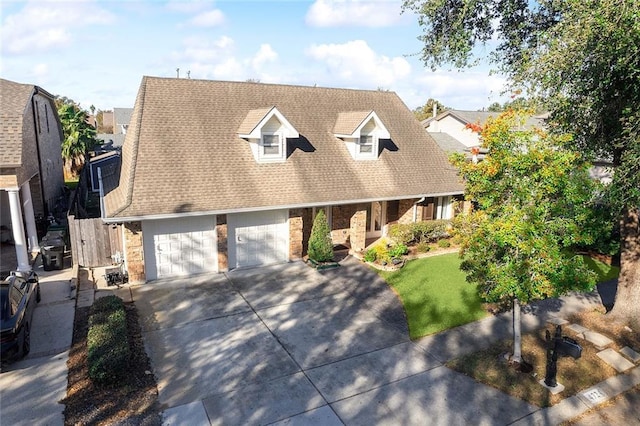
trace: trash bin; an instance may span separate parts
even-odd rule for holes
[[[47,229],[47,235],[56,235],[60,236],[63,240],[66,247],[70,247],[69,235],[68,230],[66,225],[59,225],[55,224],[57,225],[49,225]]]
[[[44,271],[61,270],[64,268],[64,241],[58,233],[47,233],[43,238],[40,246]]]

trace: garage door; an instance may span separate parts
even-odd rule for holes
[[[148,280],[191,275],[209,272],[217,272],[217,244],[215,226],[216,220],[215,216],[206,216],[202,217],[189,217],[177,219],[156,220],[143,222],[143,232],[145,259],[145,271]]]
[[[289,256],[288,225],[288,210],[279,210],[277,211],[256,212],[228,215],[229,245],[229,266],[241,267],[258,266],[286,262]]]

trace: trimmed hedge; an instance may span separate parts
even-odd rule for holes
[[[427,243],[434,242],[444,238],[451,237],[447,230],[451,222],[450,220],[432,220],[427,221],[403,224],[397,223],[390,226],[388,236],[399,244],[408,245],[412,243],[426,242]]]
[[[319,210],[314,220],[308,244],[308,254],[309,258],[317,262],[325,262],[333,260],[333,245],[327,218],[323,210]]]
[[[91,307],[90,311],[88,335],[87,334],[89,376],[93,381],[103,384],[116,384],[126,374],[130,353],[127,335],[126,314],[122,299],[113,295],[97,299]]]

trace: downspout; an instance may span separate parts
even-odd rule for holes
[[[101,218],[105,218],[104,199],[103,182],[101,172],[101,167],[98,167],[97,170],[98,181],[99,187],[100,209],[101,213]]]
[[[426,197],[422,197],[422,198],[415,202],[413,206],[413,221],[415,224],[418,220],[417,219],[417,205],[425,201]]]

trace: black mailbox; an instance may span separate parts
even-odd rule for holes
[[[582,347],[573,339],[563,335],[562,339],[557,341],[556,345],[556,349],[559,355],[565,356],[569,356],[575,359],[581,358]]]

